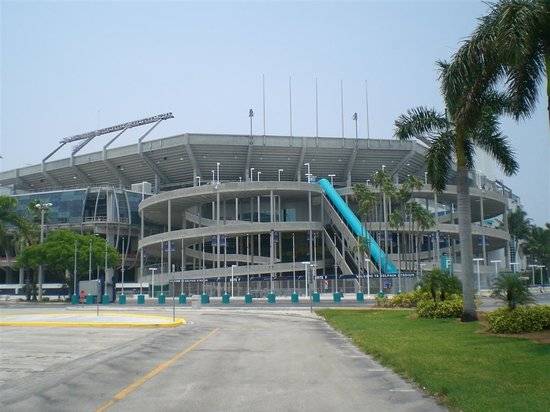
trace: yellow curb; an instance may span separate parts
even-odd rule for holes
[[[17,327],[49,327],[58,328],[69,327],[110,328],[171,328],[186,324],[186,320],[182,318],[178,318],[174,321],[163,323],[150,323],[152,324],[133,322],[120,322],[116,323],[104,322],[74,322],[52,321],[0,321],[0,326]],[[121,317],[125,316],[130,317],[140,317],[164,319],[172,319],[165,316],[155,315],[127,314],[113,313],[102,313],[102,316],[113,316]],[[63,314],[41,314],[44,316],[57,316]],[[86,313],[86,315],[95,315],[92,313]],[[24,314],[27,315],[36,315],[34,314]],[[10,315],[14,317],[18,315]]]

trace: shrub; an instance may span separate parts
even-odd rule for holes
[[[513,309],[505,308],[501,308],[489,313],[487,317],[489,324],[489,330],[495,333],[515,333],[532,332],[550,329],[550,306],[523,306]]]
[[[435,301],[430,299],[422,300],[417,304],[417,312],[420,317],[427,318],[457,318],[461,316],[463,311],[463,300],[455,297],[442,301]]]
[[[461,283],[458,278],[439,269],[433,269],[433,270],[426,272],[418,285],[423,292],[429,293],[434,301],[438,300],[443,301],[450,298],[451,295],[461,293]]]
[[[416,307],[419,301],[423,300],[430,299],[430,294],[421,290],[417,290],[412,292],[404,293],[396,295],[388,301],[390,307],[396,307],[409,308]]]
[[[517,305],[520,305],[534,302],[534,298],[530,292],[526,281],[522,279],[520,273],[501,273],[496,280],[492,295],[495,297],[505,301],[509,309],[515,309]]]
[[[385,307],[383,308],[390,307],[389,300],[386,296],[382,297],[376,296],[375,299],[375,306],[380,307]]]
[[[42,298],[42,302],[49,302],[50,300],[50,298],[46,296],[45,296],[43,297]]]

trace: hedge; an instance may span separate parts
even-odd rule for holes
[[[517,333],[541,331],[546,329],[550,329],[550,306],[519,306],[512,310],[508,308],[501,308],[489,313],[487,317],[489,324],[489,331],[496,333]]]

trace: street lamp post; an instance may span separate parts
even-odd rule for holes
[[[44,240],[44,228],[45,214],[49,209],[52,205],[52,203],[37,203],[34,207],[40,211],[41,216],[40,239],[40,244],[42,244]],[[43,268],[42,264],[39,265],[38,286],[38,300],[41,301],[43,292]]]
[[[260,176],[262,172],[260,171],[258,171],[257,174],[257,179],[258,183],[260,180]]]
[[[367,272],[367,296],[371,295],[370,294],[370,263],[371,263],[370,259],[366,258],[365,259],[366,266]]]
[[[514,273],[516,273],[516,267],[520,265],[520,263],[518,262],[510,262],[510,265],[512,269],[513,274]]]
[[[155,272],[157,269],[156,267],[152,267],[148,269],[151,271],[151,277],[152,291],[150,297],[154,298],[154,278]]]
[[[292,233],[292,248],[293,268],[293,292],[296,293],[296,282],[295,255],[295,233]]]
[[[544,265],[539,265],[537,266],[540,270],[540,275],[541,287],[545,286],[544,285],[543,280],[543,268],[547,267]]]
[[[89,269],[88,267],[89,281],[93,280],[92,279],[92,241],[90,238],[89,245]]]
[[[305,266],[305,292],[306,298],[308,295],[308,271],[307,269],[310,264],[310,262],[309,261],[305,262],[307,261],[301,263]]]
[[[234,268],[238,265],[232,265],[231,268],[231,295],[233,298],[234,294]]]
[[[198,185],[200,188],[201,184],[201,177],[199,176],[197,176],[194,178],[198,180]]]
[[[220,164],[221,164],[220,162],[216,162],[216,166],[217,180],[218,185],[220,182]]]
[[[535,268],[539,266],[535,264],[531,264],[527,266],[532,269],[532,286],[536,285],[535,284]]]
[[[252,167],[250,169],[250,181],[254,182],[252,181],[254,181],[253,178],[253,172],[255,169],[256,168]]]
[[[278,180],[280,183],[281,179],[281,173],[285,170],[283,169],[278,169]]]
[[[472,260],[476,262],[477,280],[477,286],[478,292],[479,294],[481,289],[480,280],[480,262],[485,260],[483,259],[485,258],[475,258]]]
[[[491,260],[490,263],[494,263],[495,265],[495,277],[498,277],[498,264],[501,263],[501,260]]]
[[[328,176],[330,179],[331,185],[334,185],[334,180],[333,180],[336,175],[334,174],[328,174]]]
[[[122,242],[122,257],[121,276],[121,294],[124,295],[124,284],[125,266],[125,261],[126,257],[125,248],[125,240],[123,237]]]
[[[77,291],[77,240],[75,240],[74,245],[74,268],[73,272],[74,282],[73,289],[73,293],[76,297]]]
[[[358,136],[358,114],[355,112],[352,117],[355,123],[355,137],[357,140]]]
[[[214,186],[215,182],[215,170],[211,170],[212,176],[212,183]]]

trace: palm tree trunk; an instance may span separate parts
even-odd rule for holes
[[[545,64],[546,68],[547,86],[547,106],[549,121],[549,125],[550,123],[550,46],[549,44],[545,53]]]
[[[457,194],[458,220],[461,254],[462,274],[463,297],[464,303],[462,321],[472,321],[477,320],[477,316],[474,298],[474,286],[472,240],[471,227],[471,211],[468,176],[468,170],[466,166],[457,164]],[[461,163],[459,158],[456,163]]]

